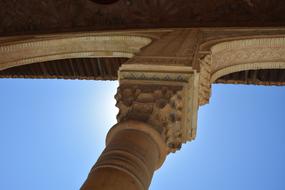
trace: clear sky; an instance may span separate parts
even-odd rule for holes
[[[0,79],[0,110],[0,190],[77,190],[84,181],[90,169],[97,159],[104,147],[104,141],[107,131],[116,121],[115,117],[117,112],[114,97],[118,82],[73,81],[69,80],[40,80]],[[221,85],[214,85],[210,104],[199,108],[198,132],[196,140],[183,146],[182,150],[169,156],[161,169],[155,174],[150,190],[255,190],[285,190],[285,87],[273,87]]]

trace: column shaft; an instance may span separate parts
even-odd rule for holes
[[[163,161],[167,152],[162,153],[160,145],[153,137],[154,130],[148,125],[140,122],[131,121],[117,124],[109,133],[107,140],[107,145],[97,162],[92,169],[86,181],[80,190],[145,190],[149,188],[154,171],[159,167],[161,158]]]

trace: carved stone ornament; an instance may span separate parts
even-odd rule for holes
[[[207,55],[199,59],[200,67],[200,71],[199,90],[199,105],[203,105],[209,103],[209,101],[211,94],[211,62],[212,58],[211,55]]]
[[[195,138],[196,132],[196,127],[198,103],[198,74],[189,67],[165,66],[124,65],[123,65],[119,72],[120,87],[118,88],[118,92],[115,97],[117,101],[116,105],[119,109],[119,113],[117,117],[118,122],[129,120],[138,120],[149,124],[160,133],[169,149],[169,152],[174,152],[180,149],[182,144]]]
[[[91,33],[68,34],[35,36],[29,36],[23,39],[5,38],[0,38],[0,71],[9,68],[33,63],[64,59],[81,58],[108,57],[124,57],[128,58],[133,57],[135,53],[139,52],[141,48],[145,47],[152,42],[151,38],[129,33],[130,34],[121,34],[103,33],[99,34],[95,32]]]
[[[217,79],[228,74],[236,72],[248,70],[265,69],[278,69],[285,68],[284,59],[285,61],[285,39],[284,35],[278,37],[270,36],[259,38],[240,40],[229,41],[221,43],[215,45],[211,48],[212,56],[212,61],[211,70],[212,74],[211,78],[211,82],[213,82]]]

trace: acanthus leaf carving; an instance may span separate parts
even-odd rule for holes
[[[148,123],[152,126],[161,134],[165,141],[168,147],[170,152],[174,152],[181,148],[182,140],[182,133],[181,128],[183,105],[183,99],[182,95],[183,91],[183,86],[152,85],[146,84],[121,84],[115,97],[117,101],[116,105],[120,110],[117,118],[119,123],[126,120],[136,120]]]
[[[174,152],[180,149],[182,144],[194,139],[196,135],[198,100],[198,74],[190,66],[169,66],[151,65],[131,64],[133,65],[124,64],[119,71],[120,86],[117,94],[115,97],[117,101],[116,105],[119,109],[119,113],[117,117],[118,122],[123,122],[127,120],[137,120],[147,123],[155,129],[156,129],[166,143],[169,152]]]

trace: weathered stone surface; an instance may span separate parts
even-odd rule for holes
[[[124,122],[120,122],[111,129],[108,134],[106,147],[97,162],[92,168],[86,181],[81,188],[81,190],[147,190],[151,182],[154,171],[159,168],[163,163],[167,154],[167,149],[160,135],[152,127],[145,123],[137,121],[128,120]]]
[[[118,122],[129,120],[135,120],[147,123],[160,133],[166,144],[170,153],[180,149],[183,143],[194,139],[196,134],[196,127],[198,103],[198,76],[195,71],[190,68],[192,67],[174,66],[161,66],[139,65],[124,65],[120,70],[119,74],[120,84],[116,97],[117,103],[116,105],[119,109],[119,113],[117,117]]]
[[[181,148],[182,137],[181,124],[182,126],[183,92],[183,86],[176,85],[178,86],[161,85],[133,84],[121,84],[116,95],[117,105],[120,111],[117,117],[119,123],[120,122],[130,120],[135,120],[147,123],[157,130],[164,138],[167,145],[170,149],[176,150]]]

